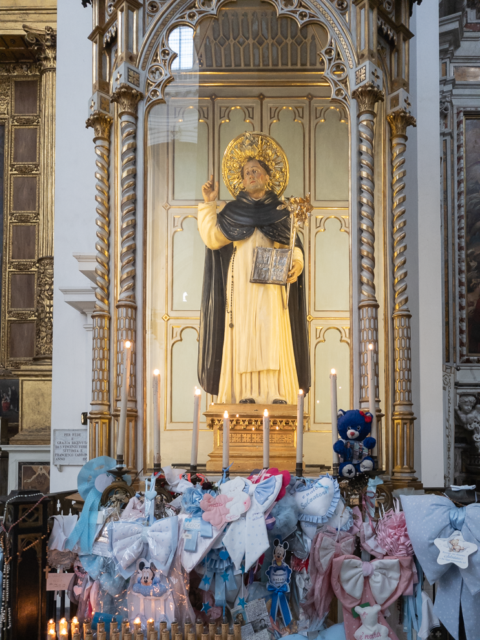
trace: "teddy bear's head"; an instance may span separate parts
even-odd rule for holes
[[[337,424],[339,436],[344,440],[349,440],[361,442],[370,434],[372,421],[372,413],[358,410],[350,410],[346,411],[340,410],[338,412]]]

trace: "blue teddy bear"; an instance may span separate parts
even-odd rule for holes
[[[338,432],[340,439],[334,444],[333,449],[342,459],[339,469],[339,475],[348,478],[353,478],[358,473],[370,471],[374,468],[374,461],[367,453],[376,446],[376,439],[369,437],[373,417],[371,413],[357,410],[350,410],[346,411],[340,410],[338,412],[337,424]]]

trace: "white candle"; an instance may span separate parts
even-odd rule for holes
[[[130,383],[130,376],[132,345],[130,341],[125,341],[124,346],[123,364],[124,362],[122,385],[121,406],[118,432],[117,449],[117,458],[121,457],[123,458],[125,450],[125,440],[127,416],[128,398]]]
[[[332,434],[332,447],[336,443],[338,439],[337,418],[337,375],[335,369],[331,369],[330,377],[331,385],[331,412]],[[338,464],[339,460],[337,452],[333,452],[333,463]]]
[[[153,373],[153,409],[154,451],[154,465],[158,465],[161,466],[160,443],[160,373],[158,369],[155,369]]]
[[[223,469],[227,468],[229,464],[229,437],[230,423],[228,411],[225,410],[223,420],[223,458],[222,465]]]
[[[269,469],[269,447],[270,441],[269,443],[270,421],[268,411],[269,410],[265,409],[263,419],[263,469]]]
[[[197,464],[198,450],[199,433],[200,423],[200,412],[201,394],[201,390],[197,388],[195,391],[194,400],[194,414],[193,419],[192,442],[191,458],[190,467],[195,468]]]
[[[375,355],[374,350],[374,346],[371,342],[368,347],[368,366],[367,370],[368,374],[369,402],[369,412],[373,415],[372,419],[370,436],[376,439],[376,414],[375,381],[375,364],[374,359]]]
[[[304,396],[303,391],[301,388],[298,393],[297,416],[297,437],[296,458],[296,464],[303,464],[303,428],[304,406]]]

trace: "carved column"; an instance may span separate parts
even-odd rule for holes
[[[392,160],[393,227],[393,264],[394,310],[393,317],[394,339],[394,405],[392,418],[393,424],[393,471],[392,482],[396,485],[404,486],[417,481],[414,468],[414,415],[412,410],[411,339],[410,312],[408,308],[406,254],[407,247],[406,232],[405,154],[407,137],[406,132],[408,125],[416,126],[416,120],[406,109],[402,108],[386,116],[391,128]]]
[[[99,111],[94,111],[87,121],[85,126],[94,128],[96,195],[96,223],[97,227],[96,258],[96,303],[92,318],[93,329],[92,378],[92,398],[90,416],[90,458],[110,454],[110,324],[111,320],[109,299],[110,291],[110,217],[109,197],[110,183],[109,177],[111,117]]]
[[[359,211],[360,233],[360,300],[359,304],[360,326],[360,406],[364,411],[369,407],[368,387],[368,344],[374,344],[375,390],[377,413],[377,433],[379,441],[376,454],[381,457],[381,431],[379,421],[382,415],[379,410],[378,345],[378,306],[375,288],[375,221],[374,198],[375,194],[374,171],[374,147],[375,103],[384,100],[384,94],[374,82],[369,81],[354,90],[351,95],[358,101],[358,129],[360,140],[359,149],[360,153],[359,168]]]
[[[111,100],[119,104],[118,111],[120,122],[121,150],[121,166],[120,171],[121,181],[120,270],[120,291],[116,306],[117,312],[117,324],[116,328],[117,346],[116,379],[117,383],[116,396],[118,404],[121,395],[124,341],[128,340],[132,342],[132,350],[125,453],[125,464],[129,467],[135,467],[136,461],[136,358],[136,300],[135,285],[136,267],[135,263],[136,245],[136,147],[137,125],[137,106],[143,95],[125,82],[117,86]],[[116,411],[116,422],[118,423],[118,411]]]
[[[51,359],[53,339],[53,261],[54,249],[53,245],[54,207],[55,135],[56,60],[56,30],[47,26],[44,31],[35,31],[24,25],[27,41],[31,43],[41,68],[41,100],[42,140],[40,148],[40,167],[42,178],[42,188],[40,198],[40,212],[37,271],[36,332],[35,359]]]

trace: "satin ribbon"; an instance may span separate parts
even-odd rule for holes
[[[184,537],[184,549],[189,552],[196,552],[198,544],[198,537],[209,538],[213,538],[213,529],[211,523],[205,521],[202,517],[203,511],[200,506],[200,502],[206,494],[214,496],[217,494],[213,491],[203,491],[198,485],[187,490],[182,497],[182,506],[189,517],[184,520],[184,532],[188,532],[188,537]]]
[[[157,493],[155,489],[155,477],[153,473],[150,479],[145,478],[145,516],[148,520],[148,524],[152,525],[155,520],[154,514],[155,500]]]
[[[417,559],[415,559],[415,565],[417,570],[418,582],[414,588],[414,596],[404,596],[403,619],[403,630],[407,635],[407,640],[412,640],[412,628],[418,633],[422,624],[422,603],[423,571]]]
[[[272,593],[272,601],[270,614],[275,623],[279,606],[285,626],[287,626],[292,622],[292,618],[287,598],[285,594],[289,592],[289,585],[285,584],[280,587],[275,587],[269,583],[267,586],[267,590]]]
[[[119,571],[126,578],[130,577],[135,570],[135,564],[138,559],[143,558],[154,562],[156,569],[167,574],[177,548],[178,536],[178,516],[174,516],[156,521],[151,527],[143,524],[134,522],[113,522],[109,525],[111,534],[110,538],[112,554],[118,564]]]
[[[429,582],[437,586],[434,611],[452,637],[458,640],[459,632],[460,608],[463,615],[467,640],[478,640],[480,624],[480,550],[468,556],[468,567],[462,570],[455,564],[438,564],[437,560],[439,552],[434,543],[435,538],[447,538],[456,530],[460,531],[466,541],[475,544],[480,548],[480,504],[473,504],[457,509],[447,497],[433,495],[406,495],[401,497],[409,535],[416,555]]]
[[[236,591],[237,587],[233,571],[233,563],[226,549],[222,548],[220,549],[212,549],[208,554],[205,560],[205,573],[200,583],[199,588],[205,591],[209,591],[214,587],[215,606],[226,606],[226,591]]]
[[[107,456],[101,456],[90,460],[83,466],[78,475],[77,480],[78,491],[85,501],[82,511],[74,529],[69,536],[65,544],[65,548],[71,550],[79,543],[81,554],[86,555],[91,553],[97,529],[97,518],[102,492],[95,485],[97,478],[102,475],[107,476],[108,470],[113,468],[116,463],[114,459]],[[122,478],[129,484],[131,484],[131,477],[126,473]],[[110,475],[108,478],[113,479]]]

